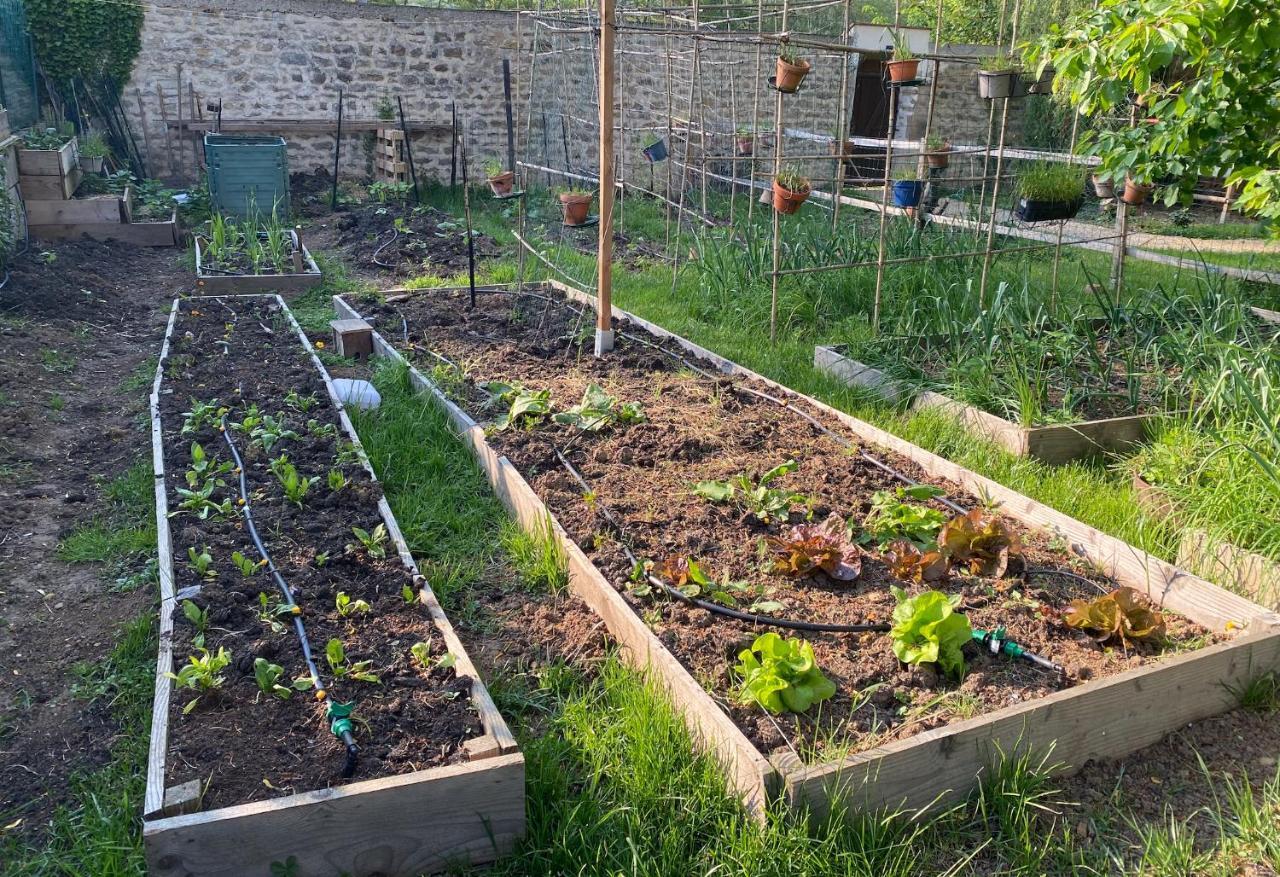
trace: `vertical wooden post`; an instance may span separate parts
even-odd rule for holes
[[[599,223],[597,279],[597,322],[595,336],[595,355],[599,357],[613,349],[614,337],[611,325],[611,315],[614,176],[613,158],[614,140],[614,80],[615,0],[600,0],[600,30],[599,145]]]
[[[507,140],[507,171],[516,171],[515,159],[514,130],[511,83],[510,60],[505,58],[502,62],[504,93],[504,103]]]

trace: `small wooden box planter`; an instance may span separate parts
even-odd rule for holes
[[[171,681],[165,674],[173,669],[173,616],[178,604],[164,467],[164,439],[160,411],[164,371],[180,302],[174,300],[150,398],[160,582],[159,648],[143,816],[143,835],[150,876],[235,877],[268,873],[272,863],[296,858],[298,877],[343,873],[356,877],[415,877],[464,863],[481,864],[510,852],[525,832],[524,761],[516,742],[427,582],[420,575],[386,498],[379,499],[379,511],[398,556],[420,585],[425,624],[433,624],[456,659],[457,673],[472,677],[471,700],[485,733],[466,742],[470,761],[198,813],[199,788],[165,787]],[[373,481],[377,478],[330,378],[282,298],[273,296],[324,381],[342,429]]]
[[[848,357],[844,345],[815,347],[814,366],[851,386],[866,388],[892,401],[914,397],[912,407],[917,410],[934,408],[943,409],[957,417],[966,427],[1018,456],[1028,456],[1050,464],[1061,464],[1101,454],[1122,451],[1143,440],[1149,426],[1160,414],[1147,414],[1035,427],[1024,427],[936,392],[916,390],[880,371]]]
[[[73,138],[57,150],[38,150],[19,148],[18,157],[20,184],[24,199],[31,200],[62,200],[71,198],[82,179],[82,174],[79,164],[78,141]]]
[[[771,796],[824,815],[838,801],[857,809],[920,808],[951,802],[965,795],[1002,754],[1053,749],[1052,758],[1073,771],[1091,759],[1122,756],[1151,744],[1187,722],[1226,711],[1236,703],[1227,686],[1247,680],[1280,664],[1280,616],[873,426],[769,380],[636,316],[614,309],[614,316],[670,341],[731,375],[768,387],[771,392],[839,421],[856,437],[909,459],[930,475],[1001,504],[1002,512],[1030,527],[1055,531],[1077,552],[1112,577],[1215,632],[1237,631],[1234,639],[1146,667],[1080,685],[1049,696],[925,732],[841,759],[805,766],[788,750],[760,752],[584,554],[509,460],[489,446],[482,428],[375,331],[374,353],[406,364],[415,385],[443,408],[484,469],[498,497],[528,531],[545,534],[548,522],[568,561],[571,589],[599,614],[630,664],[646,671],[668,693],[697,741],[720,761],[731,786],[760,819]],[[554,281],[544,284],[591,308],[594,299]],[[360,313],[340,297],[333,299],[338,318],[361,319]]]
[[[322,272],[305,246],[299,241],[296,232],[290,231],[293,247],[301,249],[304,271],[283,275],[223,274],[207,271],[203,261],[202,241],[199,237],[195,237],[196,282],[200,293],[207,295],[232,294],[248,294],[270,292],[289,293],[305,291],[323,282]]]

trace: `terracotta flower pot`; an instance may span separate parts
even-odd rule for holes
[[[948,143],[944,143],[941,148],[931,151],[927,151],[925,156],[929,168],[944,169],[948,167],[949,163],[949,154],[952,146]]]
[[[829,145],[830,152],[833,157],[848,158],[852,155],[854,144],[849,140],[833,140]]]
[[[773,195],[772,199],[774,208],[778,213],[786,215],[794,214],[809,196],[811,190],[807,187],[802,190],[790,190],[775,180],[772,186]]]
[[[1147,198],[1153,190],[1154,186],[1150,184],[1142,184],[1136,182],[1130,178],[1126,178],[1122,200],[1127,204],[1133,206],[1138,206],[1146,202]]]
[[[1095,174],[1092,177],[1092,181],[1095,192],[1098,197],[1104,199],[1115,198],[1114,181]]]
[[[907,59],[909,60],[888,61],[886,65],[888,69],[889,77],[892,82],[908,82],[916,79],[920,62],[920,59]]]
[[[736,143],[738,154],[744,156],[748,156],[753,155],[754,149],[754,135],[738,135],[736,138]]]
[[[778,91],[789,93],[795,92],[812,67],[808,62],[803,60],[798,64],[793,64],[779,57],[776,64],[775,85]]]
[[[562,204],[563,216],[563,224],[570,226],[582,225],[587,221],[592,200],[592,196],[569,193],[562,193],[558,196]]]
[[[497,197],[506,197],[510,195],[513,189],[514,172],[507,171],[494,176],[489,177],[487,181],[493,193]]]

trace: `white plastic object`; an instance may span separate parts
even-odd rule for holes
[[[334,378],[333,383],[335,392],[344,405],[353,405],[362,410],[375,409],[379,407],[381,400],[377,390],[369,381],[345,378]]]

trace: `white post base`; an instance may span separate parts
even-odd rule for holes
[[[604,354],[610,352],[614,349],[614,330],[602,330],[598,328],[595,331],[595,336],[594,353],[596,357],[600,357]]]

